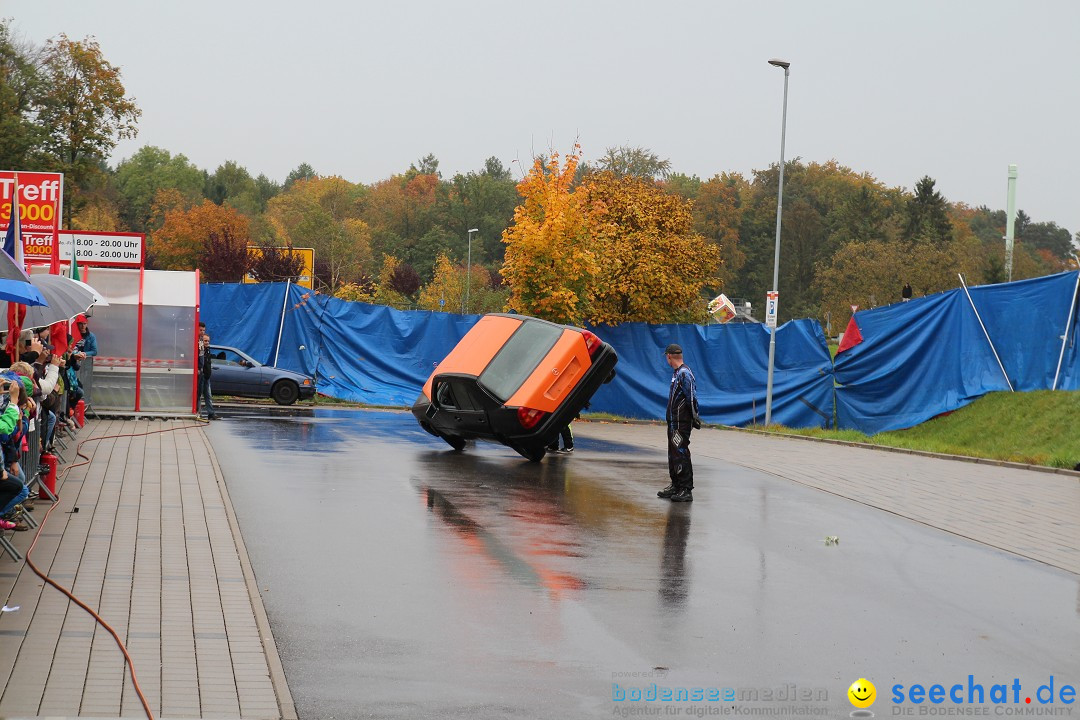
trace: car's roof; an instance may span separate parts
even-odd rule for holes
[[[466,335],[437,366],[437,373],[457,373],[478,376],[490,362],[510,337],[521,325],[526,318],[520,318],[501,315],[485,315],[469,331]]]

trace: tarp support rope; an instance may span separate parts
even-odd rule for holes
[[[283,297],[283,301],[280,321],[274,356],[273,367],[277,367],[280,350],[281,340],[285,319],[291,283],[291,278],[288,278]]]
[[[1063,359],[1069,335],[1072,320],[1076,310],[1077,295],[1080,290],[1080,273],[1078,273],[1075,287],[1066,320],[1065,329],[1062,338],[1062,343],[1054,379],[1051,390],[1056,390],[1058,383]]]
[[[958,276],[971,306],[982,329],[995,358],[999,366],[1011,393],[1015,391],[983,322],[975,305],[962,274],[958,274]]]

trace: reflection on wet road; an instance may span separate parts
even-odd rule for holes
[[[575,424],[577,452],[532,465],[501,445],[479,444],[459,454],[422,431],[408,413],[321,410],[292,417],[232,417],[209,428],[264,598],[300,717],[557,718],[610,716],[634,701],[614,699],[629,688],[805,688],[818,699],[801,704],[834,717],[850,713],[845,689],[860,676],[873,680],[884,698],[891,683],[946,683],[970,675],[1044,682],[1049,675],[1075,674],[1080,636],[1076,577],[803,486],[697,456],[695,503],[678,505],[656,499],[655,491],[667,483],[660,427],[626,426],[624,444],[592,439],[588,423]],[[678,706],[716,711],[723,703],[703,701]],[[776,706],[759,698],[725,705]],[[840,535],[842,545],[824,546],[824,535]],[[695,449],[711,441],[705,431],[694,436]]]

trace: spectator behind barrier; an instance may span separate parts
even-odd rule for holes
[[[4,466],[0,474],[0,530],[27,530],[28,526],[12,514],[16,509],[16,505],[25,499],[29,493],[29,489],[21,479],[10,475],[7,469],[8,445],[14,446],[16,439],[21,445],[21,435],[16,435],[21,428],[21,413],[19,407],[20,394],[25,394],[24,385],[16,374],[6,370],[0,377],[0,392],[5,393],[0,400],[0,444],[3,448],[5,459]]]

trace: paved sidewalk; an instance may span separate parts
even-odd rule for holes
[[[60,500],[44,527],[31,558],[36,565],[100,614],[124,639],[134,663],[138,681],[156,718],[296,718],[295,712],[229,499],[213,451],[200,426],[190,421],[113,420],[88,423],[78,439],[165,430],[169,432],[84,443],[83,451],[93,462],[70,471],[59,487]],[[0,555],[0,591],[7,605],[21,609],[0,614],[0,717],[145,717],[116,642],[88,614],[35,575],[27,565]],[[36,532],[17,533],[13,542],[24,555]],[[39,500],[34,515],[40,522],[51,504]],[[64,458],[78,462],[71,442]]]
[[[840,445],[736,431],[708,428],[693,432],[691,454],[713,458],[761,471],[865,504],[1006,551],[1080,575],[1080,478],[1073,474],[1059,474]],[[592,436],[616,441],[626,440],[626,424],[590,422],[582,425]],[[664,430],[658,424],[652,433],[644,435],[660,455],[664,452]],[[697,484],[707,489],[708,478],[697,478]]]

